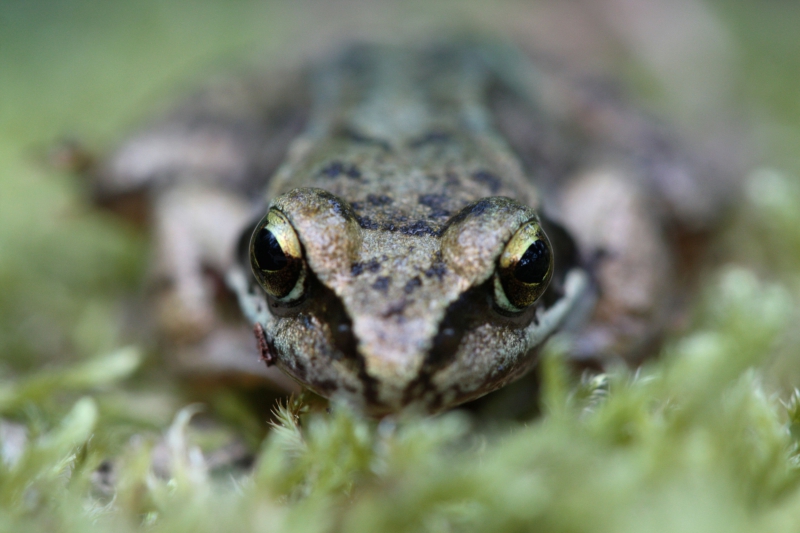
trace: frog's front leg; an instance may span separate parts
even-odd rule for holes
[[[155,237],[154,261],[150,275],[155,292],[155,304],[160,328],[174,340],[185,343],[197,342],[221,324],[216,305],[221,289],[219,274],[231,267],[237,235],[249,220],[250,209],[247,201],[239,195],[218,188],[186,185],[162,191],[153,200],[152,213],[153,233]]]
[[[169,346],[179,370],[194,373],[263,373],[263,366],[241,354],[255,354],[249,327],[227,317],[236,315],[223,309],[230,304],[223,278],[235,256],[234,249],[238,235],[264,201],[258,193],[284,156],[289,143],[304,125],[306,104],[303,73],[295,72],[273,78],[228,81],[216,84],[182,102],[167,116],[145,128],[120,145],[101,165],[96,173],[97,196],[109,205],[123,205],[126,198],[137,196],[147,199],[147,217],[154,243],[149,276],[149,284],[159,332]],[[280,382],[286,379],[274,372]]]
[[[653,352],[661,336],[680,317],[681,305],[687,298],[689,281],[696,276],[696,267],[683,261],[682,243],[671,235],[676,231],[683,235],[701,237],[720,220],[720,214],[731,201],[735,174],[715,171],[720,167],[697,157],[658,123],[598,88],[604,85],[584,82],[549,64],[531,64],[522,54],[495,48],[489,52],[504,60],[491,63],[504,91],[497,91],[492,104],[497,126],[524,164],[527,172],[545,190],[547,212],[568,229],[595,280],[597,304],[589,322],[576,335],[573,357],[584,364],[603,366],[609,359],[621,358],[634,364]]]
[[[632,363],[641,361],[657,343],[683,293],[676,285],[677,278],[674,261],[674,252],[655,213],[652,199],[637,177],[619,167],[599,167],[574,177],[560,196],[560,208],[564,223],[590,264],[597,287],[597,301],[591,320],[576,336],[571,355],[578,363],[605,366],[613,357],[620,357]]]

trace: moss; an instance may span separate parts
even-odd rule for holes
[[[472,531],[710,531],[791,531],[800,493],[800,472],[796,466],[797,399],[784,404],[767,396],[755,369],[785,327],[792,302],[781,286],[760,283],[746,271],[733,268],[724,272],[707,296],[708,307],[692,333],[666,346],[663,358],[634,375],[621,371],[576,386],[563,387],[560,354],[550,351],[543,385],[547,414],[534,423],[505,430],[481,431],[467,414],[459,411],[432,418],[403,418],[366,421],[342,406],[304,414],[302,401],[278,409],[274,426],[258,452],[254,469],[214,478],[192,437],[189,422],[199,409],[191,406],[180,410],[168,429],[139,433],[112,449],[97,445],[130,423],[104,414],[102,392],[78,399],[62,419],[43,423],[40,431],[30,437],[16,463],[3,466],[0,501],[10,528],[39,527],[57,523],[66,531],[128,530],[144,526],[153,531],[447,531],[468,529]],[[116,355],[64,370],[65,380],[48,382],[52,388],[68,389],[80,385],[90,390],[119,378],[131,363]],[[17,385],[17,403],[5,403],[7,413],[26,401],[36,404],[43,399],[32,385]],[[97,468],[111,456],[115,489],[104,495]],[[27,377],[29,383],[45,383],[51,373]]]

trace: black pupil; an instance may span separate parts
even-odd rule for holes
[[[263,270],[272,271],[277,271],[282,269],[287,265],[288,260],[277,239],[271,231],[266,228],[261,228],[256,235],[253,243],[255,259],[259,268]]]
[[[520,281],[526,283],[541,283],[548,273],[550,266],[550,251],[547,245],[541,240],[537,240],[529,246],[519,261],[514,271],[514,276]]]

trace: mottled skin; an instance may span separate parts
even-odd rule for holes
[[[217,306],[218,281],[224,274],[256,332],[262,359],[324,396],[343,399],[377,415],[408,407],[435,412],[488,393],[529,371],[544,340],[565,325],[572,333],[571,358],[593,364],[620,357],[632,362],[647,354],[674,316],[692,273],[685,245],[714,224],[729,187],[725,180],[714,179],[653,122],[608,94],[599,84],[576,82],[564,69],[529,61],[513,48],[494,44],[438,44],[415,47],[353,46],[307,70],[272,73],[262,78],[226,80],[186,100],[176,110],[124,143],[98,170],[98,188],[105,198],[143,190],[149,198],[156,248],[153,272],[159,323],[186,371],[203,373],[256,372],[256,362],[227,340],[240,331]],[[233,253],[241,226],[272,208],[283,214],[298,237],[309,278],[300,299],[290,305],[269,296],[254,282],[246,249]],[[497,261],[516,231],[529,220],[539,222],[549,238],[556,263],[548,291],[532,307],[512,313],[498,305]],[[251,229],[239,241],[246,246]]]
[[[434,411],[475,398],[503,385],[530,369],[541,341],[555,331],[586,286],[586,276],[576,265],[563,261],[549,298],[519,313],[502,312],[494,302],[494,274],[498,257],[514,233],[526,222],[537,219],[537,190],[493,125],[486,99],[491,84],[501,81],[498,74],[471,48],[445,47],[424,52],[360,46],[352,49],[317,73],[314,117],[267,188],[271,206],[281,211],[295,228],[314,279],[302,304],[289,307],[270,297],[268,305],[243,298],[245,310],[269,306],[270,311],[250,312],[250,318],[261,324],[277,364],[299,381],[326,397],[343,397],[373,413],[395,411],[411,404]],[[562,286],[568,268],[572,275],[570,289],[565,295]]]

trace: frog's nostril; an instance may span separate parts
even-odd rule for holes
[[[332,331],[333,343],[337,350],[342,353],[345,357],[352,358],[357,357],[356,349],[357,343],[352,331],[352,325],[347,317],[346,320],[338,323],[332,324]]]
[[[426,366],[437,367],[444,365],[454,357],[460,345],[464,332],[463,327],[457,327],[449,321],[441,325],[437,334],[434,338],[431,349],[428,352],[425,362]]]

